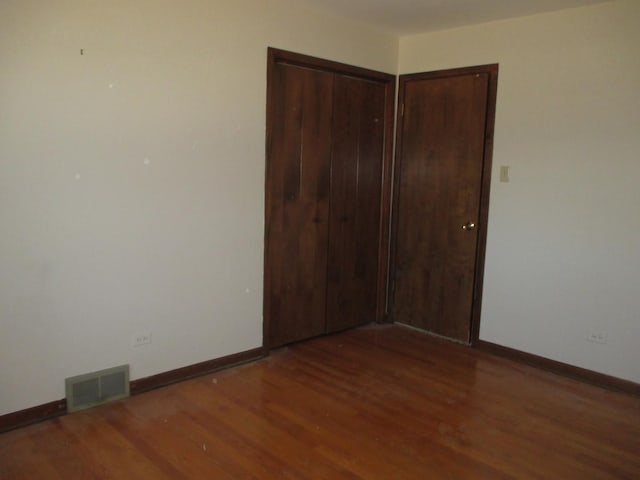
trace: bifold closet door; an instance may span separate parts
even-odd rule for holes
[[[390,75],[275,49],[269,49],[267,109],[267,155],[265,221],[264,343],[267,349],[354,326],[381,320],[384,313],[388,246],[389,182],[395,78]]]
[[[380,221],[381,217],[381,175],[383,163],[385,96],[385,84],[337,74],[334,85],[330,212],[327,287],[327,331],[331,332],[372,322],[376,319]]]
[[[270,319],[269,342],[272,347],[325,333],[326,303],[326,287],[331,148],[332,131],[331,127],[334,74],[285,64],[276,64],[270,99],[276,121],[272,122],[267,164],[266,263],[269,267],[265,274],[269,288],[265,292],[265,308]]]

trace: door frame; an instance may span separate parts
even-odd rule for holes
[[[389,266],[388,257],[390,242],[390,225],[393,158],[393,136],[396,83],[395,75],[279,49],[268,46],[267,57],[266,126],[265,157],[265,213],[263,275],[263,348],[267,354],[270,348],[269,331],[271,325],[269,295],[271,284],[269,272],[271,268],[268,253],[268,244],[271,206],[272,202],[270,184],[270,160],[273,137],[273,127],[277,119],[273,101],[275,97],[275,71],[277,65],[283,64],[349,76],[383,84],[385,88],[384,127],[384,137],[381,179],[380,218],[378,248],[377,298],[375,322],[381,323],[386,320]]]
[[[402,119],[405,93],[408,82],[475,74],[489,74],[485,124],[485,135],[479,209],[477,248],[476,252],[471,319],[470,320],[470,345],[476,345],[479,339],[484,268],[487,232],[494,137],[498,73],[499,67],[497,63],[491,64],[457,68],[427,72],[400,75],[398,82],[398,106],[396,118],[396,146],[394,172],[394,185],[392,197],[393,204],[389,277],[389,313],[392,321],[395,291],[398,205],[401,163],[397,160],[402,157]]]

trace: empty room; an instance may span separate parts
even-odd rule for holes
[[[640,105],[640,3],[636,0],[128,0],[0,0],[0,480],[45,479],[640,479]]]

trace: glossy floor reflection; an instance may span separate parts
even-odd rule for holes
[[[275,351],[266,359],[188,381],[121,401],[0,435],[0,479],[354,479],[445,479],[553,478],[564,479],[640,478],[640,398],[611,392],[398,327],[384,326],[363,328],[305,342]]]

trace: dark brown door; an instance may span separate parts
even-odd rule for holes
[[[385,84],[340,75],[335,78],[331,180],[331,203],[327,299],[327,331],[335,331],[372,322],[376,320],[379,242],[381,211],[381,179],[384,139]]]
[[[491,136],[497,65],[429,74],[400,76],[400,103],[398,139],[394,294],[393,309],[394,321],[464,342],[472,341],[472,320],[476,314],[474,302],[480,287],[487,215]]]
[[[279,63],[274,71],[276,88],[272,88],[274,115],[279,119],[272,128],[267,176],[267,191],[266,234],[269,284],[268,299],[270,324],[270,345],[279,345],[318,335],[325,331],[326,284],[331,152],[331,129],[332,103],[325,100],[333,97],[333,74]]]
[[[390,75],[269,48],[267,116],[267,153],[265,229],[264,344],[269,348],[354,326],[381,320],[385,306],[388,236],[391,148],[395,78]]]

